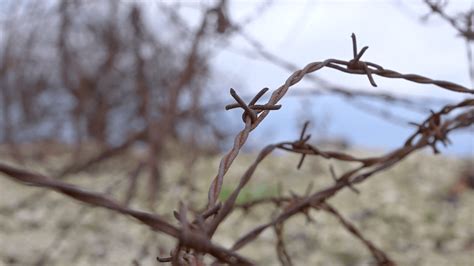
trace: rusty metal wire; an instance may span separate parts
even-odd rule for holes
[[[70,235],[73,229],[86,218],[88,213],[92,209],[87,206],[82,206],[72,219],[68,222],[64,224],[60,227],[59,231],[54,238],[54,239],[44,250],[39,258],[34,264],[38,266],[47,265],[51,253],[55,250],[59,248],[66,239],[68,235]],[[104,193],[106,194],[110,193],[114,190],[124,182],[124,180],[131,178],[127,176],[123,178],[115,180],[111,184],[107,186]]]
[[[318,91],[313,91],[313,93],[322,93],[322,92],[339,95],[349,99],[357,97],[361,97],[396,103],[403,103],[408,104],[409,107],[417,109],[423,107],[418,103],[413,103],[413,101],[408,98],[388,94],[380,92],[368,92],[364,91],[332,84],[328,81],[314,76],[308,76],[307,79],[313,82],[319,89]],[[240,52],[238,53],[253,59],[255,58],[255,53],[270,63],[292,72],[297,71],[299,68],[295,65],[288,61],[287,61],[275,54],[270,53],[264,46],[249,34],[242,29],[238,29],[237,32],[252,48],[253,46],[254,53],[247,51]],[[430,101],[439,102],[439,99],[428,99]],[[353,55],[354,53],[354,47],[353,48]]]
[[[83,162],[77,162],[75,161],[67,165],[61,169],[54,175],[54,179],[63,179],[67,178],[70,174],[77,173],[89,169],[94,166],[99,164],[118,155],[122,152],[127,149],[134,144],[137,140],[142,139],[145,135],[146,130],[141,130],[129,136],[123,143],[115,147],[108,148],[89,158]],[[12,206],[0,209],[0,212],[8,214],[23,208],[39,202],[42,197],[46,196],[48,191],[44,190],[33,193]]]
[[[372,85],[376,86],[372,76],[377,75],[389,78],[396,78],[424,84],[432,84],[447,90],[469,94],[474,94],[474,90],[465,87],[461,85],[446,81],[431,79],[420,75],[412,74],[402,74],[392,70],[386,69],[374,63],[361,61],[360,58],[367,49],[365,46],[360,53],[357,53],[357,47],[355,35],[352,35],[354,57],[351,61],[346,61],[335,59],[330,59],[320,62],[314,62],[307,65],[302,69],[295,72],[287,79],[285,83],[272,93],[271,97],[266,105],[272,106],[277,104],[281,98],[285,95],[289,88],[302,80],[305,75],[316,71],[324,67],[328,67],[348,73],[355,74],[367,75]],[[231,150],[222,158],[218,172],[211,185],[208,196],[209,200],[208,207],[212,207],[216,202],[222,187],[224,175],[225,175],[233,161],[237,156],[239,151],[246,141],[251,131],[256,128],[261,121],[268,115],[269,111],[265,110],[255,119],[250,118],[246,120],[244,129],[237,134],[234,140],[234,144]]]
[[[334,59],[310,63],[302,69],[294,72],[279,88],[274,91],[266,104],[257,104],[258,100],[269,90],[264,88],[247,104],[232,88],[230,93],[236,103],[227,105],[225,109],[242,108],[244,127],[235,137],[233,146],[221,159],[217,174],[210,184],[207,207],[190,220],[186,204],[180,203],[179,210],[173,213],[180,226],[175,226],[161,216],[131,209],[102,194],[88,191],[66,183],[58,179],[45,176],[0,163],[0,172],[15,180],[26,184],[50,189],[90,205],[106,208],[115,212],[133,217],[150,228],[173,237],[178,241],[176,247],[169,257],[157,259],[161,262],[170,262],[175,265],[203,265],[204,255],[209,254],[216,258],[216,263],[227,263],[233,265],[253,265],[252,261],[238,254],[238,250],[252,242],[267,228],[274,227],[277,239],[277,253],[282,265],[291,265],[292,261],[283,239],[283,225],[289,218],[298,214],[304,214],[310,220],[309,209],[327,210],[340,221],[344,228],[360,240],[367,247],[374,257],[378,265],[396,265],[391,259],[364,236],[333,207],[327,204],[326,200],[332,197],[345,188],[358,192],[355,186],[375,174],[390,168],[416,151],[429,146],[435,153],[439,152],[437,145],[448,145],[450,132],[474,125],[474,99],[470,98],[453,105],[446,105],[437,112],[433,111],[421,124],[413,124],[416,128],[415,132],[407,138],[401,147],[378,157],[357,157],[340,151],[326,151],[308,143],[311,137],[307,132],[307,122],[304,126],[298,139],[292,142],[283,142],[266,146],[242,175],[238,184],[227,199],[221,203],[217,201],[221,191],[225,176],[252,131],[263,121],[270,111],[277,110],[282,106],[277,103],[285,96],[289,89],[300,81],[308,74],[325,67],[351,74],[366,75],[371,85],[376,86],[374,75],[390,78],[397,78],[424,84],[432,84],[447,90],[472,95],[474,90],[446,81],[432,79],[414,74],[402,74],[370,62],[360,61],[367,47],[358,51],[355,35],[352,35],[353,47],[353,59],[346,61]],[[248,203],[244,206],[236,204],[237,197],[252,177],[257,168],[265,158],[276,149],[301,154],[301,158],[297,165],[299,169],[307,156],[319,156],[328,159],[359,163],[359,165],[339,175],[330,170],[335,184],[314,193],[308,190],[307,195],[266,199]],[[258,226],[240,237],[229,250],[212,242],[212,237],[229,214],[238,208],[249,209],[266,202],[273,202],[281,211],[273,220]],[[110,154],[99,156],[97,160],[107,158]],[[91,160],[85,167],[96,162]]]
[[[243,236],[234,244],[233,249],[237,250],[248,244],[266,229],[284,221],[296,214],[300,213],[309,207],[317,205],[322,203],[342,189],[361,182],[378,172],[388,169],[405,158],[413,152],[428,146],[435,146],[438,141],[442,141],[450,131],[460,128],[470,126],[474,124],[474,99],[464,101],[456,105],[445,107],[440,111],[431,115],[425,122],[429,123],[434,120],[438,120],[440,114],[446,114],[458,108],[466,107],[471,107],[471,109],[460,114],[451,119],[447,119],[444,123],[436,125],[436,128],[429,132],[423,130],[419,130],[411,137],[420,137],[415,143],[411,143],[379,157],[368,159],[361,158],[352,160],[359,161],[362,165],[346,172],[336,179],[334,185],[319,191],[299,200],[280,214],[277,218],[267,223],[257,227]],[[350,157],[342,153],[334,153],[329,157],[341,160],[346,160]],[[290,143],[279,143],[277,147],[284,149]],[[361,171],[371,166],[373,168],[364,172]]]
[[[221,261],[232,263],[240,263],[243,265],[250,265],[250,261],[231,251],[211,243],[209,239],[195,232],[185,232],[165,221],[162,217],[149,213],[128,208],[123,206],[117,202],[102,194],[84,190],[80,188],[45,176],[19,169],[0,163],[0,172],[12,178],[17,181],[30,185],[47,188],[58,192],[67,196],[88,204],[94,206],[106,208],[125,215],[131,216],[152,229],[166,234],[176,238],[184,245],[198,251],[211,254]]]

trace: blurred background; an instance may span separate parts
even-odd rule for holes
[[[362,59],[402,73],[414,73],[434,79],[451,81],[469,88],[474,87],[473,39],[474,4],[471,0],[442,1],[404,0],[304,1],[276,0],[270,1],[222,0],[185,1],[73,0],[0,0],[0,158],[22,165],[33,165],[57,178],[65,178],[102,167],[106,168],[117,158],[122,172],[146,175],[146,200],[154,205],[160,197],[160,189],[172,179],[181,184],[189,184],[198,170],[192,170],[204,156],[217,156],[231,147],[234,135],[243,127],[240,109],[225,111],[225,105],[234,103],[228,89],[233,88],[247,102],[265,86],[275,91],[295,71],[310,63],[332,58],[352,60],[352,32],[356,35],[359,48],[369,46]],[[322,69],[291,88],[281,102],[282,109],[272,112],[250,136],[243,150],[251,154],[268,144],[297,139],[303,123],[309,119],[313,143],[327,147],[380,153],[399,147],[416,128],[410,122],[419,122],[446,105],[467,99],[469,95],[448,91],[435,86],[374,76],[377,87],[372,87],[365,75],[352,75],[331,69]],[[443,154],[454,160],[471,162],[474,155],[474,127],[450,134],[451,145],[439,148]],[[37,199],[36,193],[7,204],[10,212]],[[124,197],[127,204],[133,201],[136,182],[131,180]],[[212,160],[211,170],[201,177],[207,184],[219,165]],[[166,170],[175,157],[177,170],[170,175]],[[269,96],[268,92],[259,102],[265,103]],[[198,189],[199,184],[193,184],[191,191]]]
[[[421,1],[366,1],[225,1],[221,4],[207,1],[17,1],[1,0],[1,93],[0,140],[5,143],[53,140],[81,147],[81,142],[94,142],[103,147],[120,145],[136,132],[142,131],[165,143],[168,138],[219,149],[230,143],[226,137],[233,134],[241,125],[236,111],[225,113],[223,106],[233,101],[227,92],[233,87],[243,96],[251,97],[263,87],[278,88],[292,72],[311,62],[334,58],[349,60],[352,56],[350,35],[353,31],[358,37],[359,46],[370,46],[363,59],[403,73],[416,73],[436,79],[446,80],[472,87],[472,41],[466,41],[450,23],[437,14],[433,14],[429,5]],[[403,80],[377,78],[378,87],[372,87],[364,76],[342,74],[333,70],[322,70],[297,85],[283,101],[283,110],[273,113],[255,132],[249,146],[292,139],[304,119],[313,120],[314,138],[340,140],[357,146],[385,149],[397,147],[414,128],[407,123],[418,121],[443,104],[453,102],[467,96],[426,85],[413,84]],[[453,144],[443,151],[458,156],[471,156],[474,148],[471,133],[464,131],[453,135]],[[446,12],[459,19],[459,26],[472,5],[470,0],[450,1],[445,8]],[[351,97],[334,89],[353,92],[369,92],[369,97]],[[380,94],[400,97],[402,101],[385,102]],[[152,124],[159,125],[161,133],[153,134]],[[403,100],[410,100],[415,107],[409,107]]]

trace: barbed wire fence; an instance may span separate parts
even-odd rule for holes
[[[277,256],[282,265],[292,265],[292,260],[287,251],[283,236],[285,224],[289,218],[300,214],[309,216],[309,210],[324,211],[336,217],[343,228],[349,232],[368,249],[377,265],[395,265],[395,261],[366,237],[333,206],[326,202],[346,187],[358,194],[357,185],[374,175],[396,166],[399,162],[419,150],[428,147],[438,154],[438,145],[450,145],[449,135],[454,131],[474,125],[474,98],[469,98],[454,104],[449,104],[429,114],[424,121],[414,124],[415,129],[412,135],[407,138],[402,146],[378,157],[357,157],[344,152],[323,150],[309,143],[311,135],[307,133],[307,122],[303,128],[298,140],[269,145],[262,149],[253,162],[241,176],[239,183],[225,201],[220,202],[219,197],[228,171],[252,132],[272,112],[278,110],[281,106],[279,102],[287,93],[291,87],[297,84],[306,76],[323,68],[330,68],[348,74],[366,76],[371,86],[376,86],[375,76],[400,79],[422,84],[431,84],[443,89],[470,96],[474,95],[474,90],[452,82],[432,79],[416,74],[404,74],[361,59],[367,47],[358,50],[356,36],[352,34],[353,56],[351,60],[328,59],[320,62],[313,62],[294,72],[278,89],[274,90],[266,103],[258,104],[259,99],[270,89],[264,88],[247,103],[241,98],[236,90],[230,89],[230,95],[236,102],[226,105],[227,110],[237,108],[242,109],[243,129],[234,137],[234,145],[222,158],[215,177],[211,181],[208,193],[208,203],[200,212],[193,212],[184,201],[179,204],[179,208],[174,213],[177,221],[168,221],[161,215],[136,210],[121,203],[104,194],[88,191],[55,178],[39,174],[0,162],[0,172],[18,182],[55,191],[92,206],[102,207],[124,215],[131,216],[152,229],[175,238],[177,242],[169,257],[158,257],[159,262],[170,262],[174,265],[203,265],[210,255],[214,260],[213,265],[224,263],[235,265],[253,265],[255,258],[245,258],[237,252],[255,240],[266,230],[273,227],[277,240],[276,246]],[[309,191],[304,195],[294,195],[290,197],[276,197],[248,203],[244,206],[236,204],[237,197],[252,178],[254,173],[264,159],[277,150],[281,150],[302,155],[297,167],[301,167],[306,157],[313,156],[342,161],[355,162],[360,165],[341,174],[335,173],[334,169],[330,169],[334,184],[318,191]],[[280,210],[279,214],[273,219],[243,233],[234,243],[231,248],[226,248],[212,240],[215,233],[230,214],[240,208],[254,208],[267,203],[274,203]],[[92,164],[107,155],[102,155],[85,164]]]
[[[231,21],[227,15],[226,1],[220,1],[217,5],[204,10],[205,15],[200,23],[201,27],[195,31],[185,26],[185,19],[176,10],[165,5],[159,5],[159,8],[164,10],[167,16],[184,31],[191,35],[194,47],[204,40],[202,32],[202,28],[208,24],[209,17],[218,14],[216,30],[223,39],[232,34],[240,36],[252,47],[253,51],[239,51],[241,55],[253,57],[258,55],[269,63],[293,72],[298,69],[296,65],[270,52],[257,40],[245,31],[245,26],[256,18],[255,14],[265,10],[272,1],[266,1],[251,14],[239,22]],[[369,103],[358,101],[358,99],[368,99],[372,101],[379,101],[399,105],[424,114],[429,112],[429,108],[420,105],[420,101],[414,101],[409,98],[381,92],[368,92],[333,84],[328,81],[312,76],[307,76],[308,80],[312,82],[317,89],[291,91],[286,95],[300,97],[310,95],[316,96],[321,95],[336,95],[345,98],[348,104],[373,116],[377,116],[387,121],[399,125],[408,126],[407,119],[382,108],[373,106]],[[152,139],[156,143],[160,138],[151,138],[152,132],[156,132],[156,122],[151,119],[147,119],[146,127],[131,133],[117,145],[103,149],[92,155],[82,155],[86,158],[79,160],[73,160],[55,172],[54,178],[66,179],[75,174],[82,172],[116,157],[126,152],[138,142],[143,141],[149,144]],[[174,111],[169,115],[181,119],[192,118],[197,114],[203,119],[202,115],[221,111],[222,101],[209,103],[197,109],[194,108]],[[20,201],[13,206],[0,209],[1,212],[10,213],[35,203],[40,198],[45,196],[46,192],[38,192]],[[449,101],[429,97],[422,99],[423,104],[431,106],[442,106],[450,103]],[[187,76],[191,67],[195,63],[192,55],[185,60],[187,65],[179,76]],[[9,146],[13,155],[21,161],[21,154],[14,144]],[[150,180],[158,178],[153,164],[149,164]],[[155,191],[150,189],[150,202],[154,197]],[[151,158],[155,153],[152,148],[149,152]],[[252,96],[246,95],[242,99],[250,99]],[[147,98],[144,94],[140,92],[140,97]],[[136,22],[132,19],[134,26]],[[156,144],[150,146],[161,146]],[[150,158],[149,162],[154,161]]]

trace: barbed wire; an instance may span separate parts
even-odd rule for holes
[[[309,217],[309,211],[313,209],[326,211],[337,217],[343,227],[360,240],[371,252],[378,265],[396,265],[391,259],[364,236],[333,207],[325,202],[344,188],[348,188],[359,194],[355,186],[373,175],[392,167],[416,151],[428,147],[438,154],[437,144],[448,145],[450,141],[448,137],[450,132],[474,125],[474,99],[470,98],[455,104],[447,105],[436,112],[432,111],[426,119],[419,124],[413,124],[416,128],[415,132],[407,138],[401,147],[380,156],[368,157],[357,157],[340,151],[326,151],[308,143],[312,135],[306,133],[309,123],[305,123],[298,140],[291,142],[283,142],[266,146],[242,175],[238,185],[224,202],[218,202],[225,176],[252,131],[263,121],[270,111],[278,110],[281,106],[277,103],[283,98],[290,88],[303,79],[306,75],[326,67],[351,74],[366,75],[372,85],[376,86],[374,75],[390,78],[397,78],[423,84],[432,84],[447,90],[470,95],[474,94],[474,90],[451,82],[432,79],[416,74],[403,74],[360,59],[368,47],[358,50],[355,35],[352,35],[353,45],[353,59],[348,61],[333,59],[308,64],[304,68],[294,72],[281,86],[272,93],[266,104],[256,103],[269,89],[263,89],[247,103],[231,88],[230,93],[236,103],[228,104],[225,109],[242,108],[244,127],[235,137],[233,146],[221,159],[216,175],[209,186],[207,207],[195,214],[194,220],[188,220],[188,208],[185,203],[179,203],[179,210],[173,213],[180,226],[174,225],[159,215],[131,209],[103,194],[89,191],[66,183],[57,178],[52,178],[0,163],[0,172],[19,182],[52,190],[87,204],[108,209],[121,214],[131,216],[152,229],[168,235],[178,240],[176,247],[167,258],[157,258],[162,262],[170,262],[176,265],[202,265],[205,254],[210,254],[216,259],[216,263],[227,263],[233,265],[254,265],[252,261],[238,254],[238,250],[252,242],[266,229],[273,227],[277,238],[277,252],[280,262],[285,265],[291,265],[292,261],[285,245],[283,235],[284,223],[291,217],[298,214],[303,214]],[[306,195],[300,196],[271,198],[248,203],[244,206],[236,204],[237,197],[252,177],[260,163],[276,149],[301,154],[297,167],[300,168],[307,156],[320,156],[326,159],[333,159],[341,161],[356,162],[361,164],[340,175],[336,174],[334,170],[330,169],[334,184],[316,192],[307,191]],[[256,227],[238,238],[230,250],[212,242],[212,237],[227,217],[238,208],[252,208],[266,202],[274,202],[280,209],[280,213],[272,220]],[[84,164],[88,166],[115,153],[109,151]]]
[[[330,59],[320,62],[314,62],[307,65],[302,69],[295,72],[287,79],[285,83],[272,93],[271,97],[265,105],[270,106],[276,105],[281,98],[286,94],[290,87],[302,80],[305,75],[316,71],[324,67],[328,67],[348,73],[366,75],[373,86],[376,86],[375,80],[374,82],[372,75],[379,75],[384,77],[404,79],[410,81],[425,84],[431,84],[452,91],[469,94],[474,94],[474,90],[465,87],[461,85],[446,81],[431,79],[420,75],[412,74],[402,74],[392,70],[386,69],[374,63],[368,62],[360,61],[361,57],[368,48],[367,46],[357,53],[357,44],[355,34],[352,35],[353,45],[353,51],[354,57],[351,61],[346,61],[335,59]],[[233,161],[237,156],[239,151],[244,144],[250,132],[269,114],[269,110],[262,110],[257,118],[251,118],[247,115],[248,119],[246,119],[245,128],[236,135],[232,149],[222,158],[217,175],[211,184],[208,196],[209,200],[208,208],[214,206],[222,187],[224,176]]]
[[[0,163],[0,172],[12,178],[17,181],[27,184],[50,189],[87,204],[112,210],[119,213],[133,217],[142,223],[148,226],[152,229],[169,235],[179,240],[182,245],[189,247],[201,252],[208,253],[223,261],[231,263],[241,263],[245,265],[251,264],[248,260],[224,248],[211,243],[209,239],[195,232],[185,232],[179,228],[172,225],[158,215],[132,209],[125,207],[116,201],[102,194],[84,190],[84,189],[38,174],[23,170]]]

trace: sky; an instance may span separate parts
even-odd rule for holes
[[[435,78],[448,80],[469,86],[468,65],[464,39],[456,37],[455,29],[434,15],[427,23],[420,23],[420,17],[428,13],[428,9],[420,0],[400,1],[381,0],[325,1],[309,1],[274,1],[263,14],[251,24],[246,27],[246,31],[265,46],[269,51],[301,67],[313,61],[319,61],[329,58],[351,59],[352,53],[350,34],[354,32],[357,36],[359,49],[363,46],[370,46],[363,58],[368,61],[376,62],[385,67],[405,73],[417,73]],[[265,86],[277,87],[288,75],[286,70],[276,74],[274,69],[265,62],[259,63],[239,55],[229,50],[222,53],[217,61],[220,67],[224,67],[229,75],[244,76],[247,84],[258,87]],[[411,95],[432,95],[456,98],[455,94],[441,90],[434,90],[428,86],[413,86],[405,81],[377,78],[378,90],[385,89],[395,93],[401,93]],[[355,87],[364,87],[371,90],[365,77],[345,75],[332,70],[327,70],[317,74],[320,77],[343,84],[348,82]],[[258,5],[251,1],[231,1],[231,18],[239,21]],[[469,6],[472,1],[464,0],[451,1],[453,6],[449,9],[458,12]],[[233,47],[246,47],[245,41],[235,37]]]
[[[270,52],[302,68],[308,63],[333,58],[350,60],[352,56],[351,34],[356,33],[359,48],[370,46],[361,59],[373,62],[402,73],[417,73],[434,79],[447,80],[472,88],[468,72],[468,61],[466,55],[466,43],[449,24],[433,14],[425,23],[420,18],[430,10],[420,0],[392,1],[387,0],[321,1],[290,1],[275,1],[249,25],[244,29],[248,34],[261,43]],[[413,131],[413,127],[394,125],[354,108],[346,102],[336,97],[311,98],[306,100],[305,108],[301,106],[301,100],[283,98],[281,111],[271,113],[261,127],[254,132],[255,143],[264,138],[265,142],[287,140],[293,140],[297,135],[295,116],[298,116],[303,108],[304,113],[311,114],[321,121],[328,117],[327,127],[324,131],[324,137],[342,137],[359,146],[388,149],[400,146],[405,138]],[[234,37],[230,47],[220,52],[214,60],[215,67],[218,71],[220,87],[225,90],[232,87],[244,94],[254,94],[263,87],[268,87],[273,90],[279,87],[291,73],[256,57],[250,58],[239,51],[250,49],[248,43],[240,37]],[[351,75],[330,69],[324,69],[312,75],[319,77],[334,84],[374,92],[388,92],[395,95],[415,97],[432,97],[454,102],[469,97],[429,85],[416,84],[407,81],[374,77],[378,87],[371,87],[365,75]],[[474,156],[474,129],[454,136],[453,145],[444,151],[450,154]],[[243,1],[235,0],[230,2],[231,20],[241,21],[265,1]],[[469,8],[473,3],[467,0],[450,1],[447,11],[452,15]],[[388,105],[382,106],[414,122],[422,120],[426,115],[414,114],[408,111]],[[301,90],[314,86],[310,83],[303,81],[292,90]],[[240,118],[240,113],[235,112],[235,116]]]

